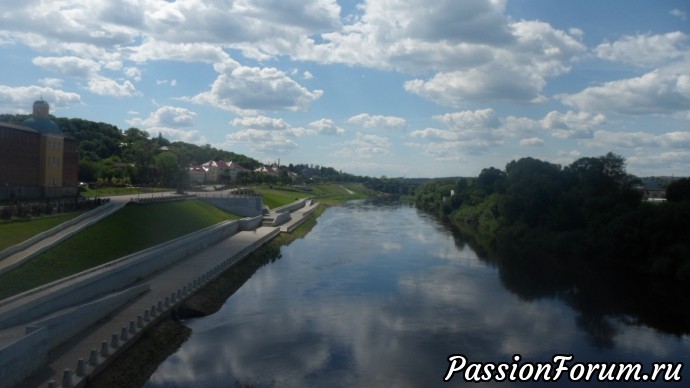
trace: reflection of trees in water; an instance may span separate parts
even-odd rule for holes
[[[538,254],[508,252],[502,247],[494,246],[490,247],[482,246],[466,232],[451,226],[456,246],[461,249],[468,245],[481,260],[498,268],[500,280],[504,287],[526,301],[544,298],[558,298],[573,308],[578,314],[576,325],[587,334],[593,346],[610,347],[616,334],[615,321],[628,325],[644,325],[674,335],[690,334],[690,294],[687,285],[647,277],[617,268],[584,264],[575,260],[545,258]]]

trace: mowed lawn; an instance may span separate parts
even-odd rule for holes
[[[264,205],[267,205],[271,209],[285,205],[294,202],[299,199],[311,197],[317,197],[318,202],[327,203],[337,203],[346,200],[368,198],[376,193],[366,188],[362,184],[356,183],[346,183],[342,185],[338,184],[322,184],[308,185],[312,190],[304,190],[292,187],[285,187],[275,186],[271,188],[261,187],[254,187],[253,189],[262,196]],[[355,193],[353,194],[348,193],[346,189]],[[326,198],[318,198],[318,197],[326,196]]]
[[[28,221],[19,221],[0,224],[0,251],[14,245],[18,244],[38,234],[49,230],[65,222],[82,214],[82,212],[76,212],[57,216],[49,217]]]
[[[73,237],[6,274],[0,276],[0,300],[10,296],[70,275],[108,262],[135,252],[216,224],[220,222],[239,218],[201,201],[193,200],[146,204],[129,204],[117,212]]]

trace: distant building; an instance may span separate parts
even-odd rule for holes
[[[239,174],[243,172],[249,172],[249,170],[235,162],[226,162],[221,160],[215,161],[214,160],[204,163],[200,166],[190,166],[188,169],[189,176],[191,181],[197,183],[237,183]]]
[[[650,202],[662,202],[666,200],[666,189],[659,186],[659,184],[653,181],[645,181],[640,185],[635,188],[642,194],[642,200]]]
[[[49,105],[45,100],[34,101],[32,117],[26,120],[20,125],[5,123],[0,123],[0,199],[17,198],[50,198],[76,195],[78,183],[78,163],[77,140],[63,134],[56,123],[49,118]]]
[[[257,173],[266,174],[275,176],[279,175],[280,171],[279,167],[273,166],[262,166],[260,167],[255,169],[254,172]]]

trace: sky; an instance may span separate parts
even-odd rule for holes
[[[433,0],[4,0],[0,4],[0,113],[30,113],[32,102],[43,97],[54,115],[110,123],[123,130],[134,126],[150,134],[239,153],[264,162],[318,164],[358,175],[398,177],[476,176],[487,167],[505,168],[507,162],[529,156],[566,166],[581,157],[597,157],[613,151],[626,159],[628,172],[640,176],[690,176],[690,3],[686,0]]]

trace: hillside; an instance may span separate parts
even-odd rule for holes
[[[202,201],[191,200],[175,202],[155,203],[143,205],[129,204],[122,209],[73,237],[8,273],[0,276],[0,299],[102,264],[124,256],[213,225],[226,220],[238,218]]]

